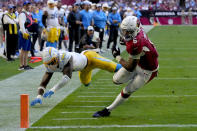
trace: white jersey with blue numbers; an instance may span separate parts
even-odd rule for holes
[[[46,11],[48,13],[47,20],[47,24],[46,22],[47,26],[47,27],[51,28],[55,28],[54,27],[56,28],[59,27],[58,16],[58,11],[56,7],[52,9],[51,9],[47,7],[43,10]]]
[[[51,73],[56,72],[62,72],[64,67],[72,57],[73,61],[73,71],[80,71],[84,69],[86,67],[87,63],[87,57],[85,55],[73,52],[61,51],[59,51],[58,62],[59,64],[57,68],[55,69],[57,70],[52,70],[46,67],[47,68],[47,72]]]

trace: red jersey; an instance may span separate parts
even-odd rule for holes
[[[153,71],[157,69],[158,67],[158,54],[156,49],[153,44],[148,38],[146,34],[144,32],[142,28],[141,27],[140,31],[134,39],[127,42],[126,45],[126,49],[129,54],[135,58],[136,56],[140,57],[140,60],[138,64],[141,68],[146,70]]]

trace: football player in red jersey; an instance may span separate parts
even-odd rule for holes
[[[113,78],[113,82],[116,84],[121,84],[125,83],[129,81],[128,85],[124,88],[111,105],[105,108],[104,109],[93,114],[93,117],[102,117],[109,116],[111,111],[114,109],[123,102],[134,92],[138,89],[142,87],[147,83],[151,81],[157,74],[159,66],[158,61],[158,54],[155,47],[144,32],[137,17],[133,16],[127,16],[122,22],[120,28],[122,37],[126,46],[126,49],[129,55],[129,57],[128,61],[124,60],[120,55],[120,49],[113,48],[112,51],[113,56],[114,56],[119,63],[123,66],[118,72],[114,74]]]

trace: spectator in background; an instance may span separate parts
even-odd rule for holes
[[[38,26],[39,24],[38,31],[38,40],[40,48],[40,51],[44,50],[43,49],[44,44],[45,40],[43,39],[41,39],[41,34],[44,28],[44,26],[42,22],[43,10],[43,6],[44,6],[42,2],[41,2],[37,4],[38,10]]]
[[[28,53],[31,49],[31,40],[29,32],[27,31],[28,25],[31,26],[32,22],[31,16],[29,10],[30,12],[30,5],[31,3],[27,1],[26,0],[23,4],[23,9],[21,13],[19,15],[19,24],[20,28],[19,37],[19,49],[21,49],[20,58],[20,66],[18,70],[23,70],[34,69],[26,63],[28,63]]]
[[[95,31],[99,32],[100,43],[99,46],[101,52],[105,52],[102,50],[102,45],[104,34],[104,29],[106,25],[107,19],[106,15],[105,14],[101,9],[102,5],[101,7],[101,4],[96,4],[96,11],[93,12],[93,16],[94,26]]]
[[[4,34],[2,21],[3,11],[4,10],[0,9],[0,48],[4,47],[3,46],[3,40]]]
[[[113,47],[111,48],[115,48],[116,47],[118,35],[119,25],[121,21],[121,19],[120,15],[117,11],[117,7],[112,7],[112,11],[113,12],[109,13],[109,17],[108,17],[110,24],[110,32],[108,41],[107,46],[108,51],[110,47],[110,44],[113,40]]]
[[[11,58],[11,55],[15,55],[16,51],[16,48],[18,44],[18,31],[17,26],[18,20],[16,18],[15,14],[13,12],[14,8],[13,5],[8,5],[8,12],[3,15],[3,26],[5,33],[6,48],[5,49],[6,53],[7,61],[13,61],[15,60]]]
[[[188,12],[188,22],[191,26],[193,23],[193,17],[192,8],[190,8]]]
[[[124,14],[123,18],[124,16],[124,18],[128,16],[133,16],[134,14],[134,12],[129,6]]]
[[[124,8],[123,10],[123,6],[120,6],[119,10],[119,14],[120,14],[122,20],[124,18],[125,10]]]
[[[184,26],[186,23],[186,17],[184,9],[182,9],[181,14],[181,22]]]
[[[38,38],[39,27],[38,22],[39,16],[37,10],[39,9],[34,5],[32,5],[31,9],[32,7],[32,17],[34,20],[32,27],[31,34],[32,32],[32,38],[31,51],[31,55],[34,56],[35,56],[34,51],[35,53],[35,45]]]
[[[84,6],[84,10],[81,10],[80,13],[82,21],[82,25],[83,25],[81,29],[81,37],[84,35],[87,30],[88,26],[92,25],[92,14],[89,12],[90,4],[88,1],[85,1],[83,2]]]
[[[79,48],[80,46],[80,52],[82,52],[84,50],[88,50],[95,49],[99,47],[99,40],[100,42],[99,38],[95,40],[93,40],[94,34],[94,28],[91,26],[89,26],[87,30],[87,33],[81,38]]]
[[[62,42],[64,38],[65,26],[66,25],[64,21],[64,9],[60,7],[62,7],[62,5],[61,1],[58,1],[57,6],[57,11],[58,19],[60,27],[60,34],[58,44],[58,49],[62,49]]]
[[[140,11],[137,7],[136,5],[134,8],[134,14],[140,21],[140,18],[142,15]]]
[[[68,49],[71,53],[72,51],[73,45],[73,41],[75,41],[75,51],[78,52],[79,45],[80,33],[80,27],[82,24],[81,20],[81,16],[79,12],[79,3],[75,3],[73,7],[73,10],[68,14],[68,18],[67,19],[69,24],[68,28],[69,32],[69,47]]]

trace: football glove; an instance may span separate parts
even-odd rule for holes
[[[23,33],[23,38],[27,40],[29,38],[29,34],[27,33]]]
[[[45,93],[44,93],[43,97],[46,98],[48,97],[49,99],[54,93],[54,92],[50,90],[48,91]]]
[[[125,42],[123,38],[121,36],[119,41],[121,45],[125,45]]]
[[[33,100],[30,105],[33,106],[35,106],[37,103],[42,104],[42,100],[39,98],[37,98]]]
[[[112,54],[115,59],[117,56],[120,56],[120,50],[119,46],[117,50],[114,46],[114,48],[112,48]]]

